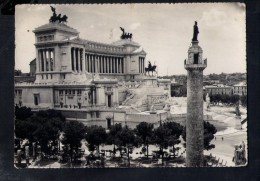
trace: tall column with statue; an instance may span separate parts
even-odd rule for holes
[[[186,129],[186,167],[201,167],[204,163],[203,159],[204,141],[204,132],[203,109],[203,71],[207,66],[206,60],[202,60],[202,48],[198,44],[197,36],[199,31],[198,32],[197,22],[195,22],[193,36],[191,44],[188,51],[188,59],[184,63],[185,68],[187,71],[187,106]]]

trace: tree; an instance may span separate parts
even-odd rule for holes
[[[153,126],[154,125],[146,122],[141,122],[141,123],[137,125],[135,131],[137,136],[139,136],[141,140],[141,143],[145,145],[146,147],[146,155],[148,159],[149,153],[148,148],[150,143],[151,145],[152,141],[153,127]]]
[[[54,117],[49,119],[48,118],[38,117],[34,117],[34,121],[37,122],[37,128],[33,133],[33,134],[39,142],[41,146],[42,151],[48,154],[48,155],[53,154],[58,151],[57,149],[53,149],[52,147],[57,148],[58,146],[58,141],[60,134],[61,130],[62,132],[63,123],[58,117]]]
[[[37,129],[34,133],[35,138],[36,137],[40,144],[43,152],[49,154],[54,151],[58,152],[57,151],[57,149],[53,150],[52,147],[58,147],[58,140],[66,119],[65,118],[60,111],[59,111],[51,109],[48,110],[40,111],[36,113],[36,114],[33,118],[34,122],[38,124],[38,128]]]
[[[100,126],[94,125],[95,126],[86,127],[86,133],[85,138],[88,143],[89,146],[93,148],[93,146],[96,146],[97,148],[98,154],[99,152],[99,148],[100,144],[105,143],[106,141],[107,136],[105,128],[104,128]]]
[[[36,141],[36,139],[33,133],[37,130],[38,127],[36,123],[32,121],[32,119],[30,118],[25,119],[27,120],[22,120],[16,119],[15,122],[15,136],[18,138],[23,139],[27,139],[30,141],[28,142],[32,142]]]
[[[68,150],[70,155],[71,160],[72,162],[73,156],[73,151],[77,156],[78,152],[80,146],[81,148],[81,140],[83,139],[86,132],[86,129],[82,122],[74,121],[67,121],[69,122],[65,122],[64,129],[63,127],[64,136],[61,142],[69,148]],[[74,161],[76,161],[76,159],[74,156]]]
[[[215,148],[215,145],[210,143],[213,138],[214,140],[214,135],[217,131],[216,127],[208,122],[204,121],[204,149],[209,150]]]
[[[231,105],[232,104],[234,105],[238,103],[239,99],[239,95],[232,95],[230,98]]]
[[[64,122],[66,119],[62,114],[61,111],[59,111],[52,109],[48,109],[50,110],[41,111],[37,112],[36,116],[39,117],[47,118],[49,119],[54,118],[58,118],[62,121]]]
[[[124,127],[123,127],[121,131],[117,132],[116,137],[115,143],[119,148],[124,147],[126,148],[126,152],[128,161],[128,167],[130,167],[130,155],[132,152],[133,148],[138,146],[138,142],[135,135],[134,131],[126,126]]]
[[[162,125],[158,127],[159,128],[154,129],[153,136],[153,143],[157,145],[158,147],[159,145],[159,150],[158,154],[162,156],[162,160],[164,156],[164,154],[163,149],[167,149],[169,145],[169,140],[171,137],[171,133],[172,133],[170,129],[165,126]]]
[[[180,137],[182,134],[184,128],[179,123],[171,122],[167,122],[163,124],[163,126],[171,130],[171,136],[169,137],[168,144],[170,146],[172,146],[172,150],[175,158],[175,154],[176,150],[175,145],[180,143],[181,141],[180,142]]]
[[[108,134],[107,141],[108,144],[113,144],[114,146],[113,152],[115,156],[116,151],[115,147],[118,131],[119,133],[122,129],[122,125],[117,123],[117,124],[111,126],[110,130]],[[121,156],[123,155],[121,154],[120,154]]]
[[[15,118],[19,120],[25,120],[27,118],[31,117],[33,114],[31,110],[31,108],[25,106],[19,107],[20,106],[15,106]]]
[[[214,140],[214,135],[217,131],[216,127],[208,122],[204,121],[204,148],[205,150],[209,150],[215,148],[215,145],[210,143],[212,140],[213,138]],[[182,136],[185,142],[186,140],[186,128],[184,128],[183,131]]]
[[[210,103],[212,104],[216,104],[217,100],[216,102],[216,96],[213,94],[212,94],[208,97],[210,97]]]
[[[241,102],[242,106],[247,107],[247,95],[244,95],[240,97]]]

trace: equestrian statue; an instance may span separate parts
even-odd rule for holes
[[[61,18],[61,14],[57,15],[56,13],[56,9],[54,7],[50,6],[51,8],[51,12],[52,10],[53,14],[50,18],[49,22],[53,23],[56,22],[62,23],[63,22],[67,22],[68,17],[65,15],[64,14]]]
[[[158,66],[154,65],[152,66],[150,61],[148,61],[148,67],[145,67],[145,76],[148,71],[148,75],[150,76],[150,70],[152,72],[152,76],[153,76],[153,72],[156,72],[157,74],[156,67]]]

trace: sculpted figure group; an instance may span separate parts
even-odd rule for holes
[[[131,34],[133,33],[129,33],[125,32],[124,28],[120,27],[120,28],[122,32],[121,39],[128,39],[132,40],[133,35]]]
[[[64,14],[61,18],[61,14],[57,15],[56,13],[56,9],[54,7],[50,6],[53,13],[53,14],[50,19],[49,21],[53,23],[55,22],[59,22],[59,23],[63,22],[67,22],[68,17],[65,15]]]

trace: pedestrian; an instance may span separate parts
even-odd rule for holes
[[[216,141],[216,137],[215,135],[215,139]]]
[[[222,142],[224,138],[222,136]]]

